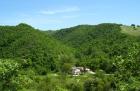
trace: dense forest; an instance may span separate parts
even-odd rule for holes
[[[140,37],[139,32],[140,34],[139,26],[132,25],[128,26],[120,24],[110,23],[104,23],[96,25],[79,25],[74,27],[52,31],[43,31],[36,29],[29,25],[22,23],[16,26],[0,26],[0,91],[140,91],[140,41]],[[71,70],[72,72],[72,67],[78,67],[89,68],[94,74],[84,72],[77,76],[73,76]]]

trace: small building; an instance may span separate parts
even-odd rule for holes
[[[82,67],[72,67],[72,74],[73,76],[77,76],[81,74],[83,73],[81,72],[85,69]]]
[[[72,75],[74,76],[78,76],[86,72],[91,74],[95,74],[95,72],[92,72],[89,68],[79,67],[72,67]]]
[[[78,69],[73,69],[72,72],[73,76],[77,76],[81,74],[81,71]]]

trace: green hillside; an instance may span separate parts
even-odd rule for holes
[[[73,52],[69,48],[64,45],[63,45],[57,41],[53,38],[48,35],[45,34],[40,31],[35,29],[28,25],[24,24],[20,24],[16,26],[0,26],[0,50],[1,50],[0,54],[0,58],[6,58],[21,59],[25,59],[31,61],[31,66],[37,68],[38,72],[40,73],[43,71],[52,70],[56,70],[56,64],[55,64],[58,60],[58,56],[63,55],[71,55],[72,53]]]
[[[99,68],[104,70],[109,73],[113,71],[113,70],[115,59],[116,57],[121,55],[124,58],[128,56],[130,51],[128,50],[140,44],[136,38],[123,33],[119,24],[100,24],[98,25],[90,26],[88,25],[78,26],[71,28],[57,31],[54,35],[57,39],[68,45],[74,47],[77,51],[76,57],[81,60],[79,62],[77,65],[87,66],[94,70]],[[103,64],[106,64],[107,67],[103,66]],[[118,69],[114,69],[114,71],[116,70]],[[108,68],[109,67],[111,68]]]
[[[73,47],[77,50],[76,57],[76,58],[80,60],[76,63],[77,66],[81,66],[88,67],[93,70],[98,70],[102,69],[104,71],[109,74],[120,73],[119,76],[121,75],[122,77],[121,79],[126,81],[126,83],[123,81],[124,82],[119,84],[128,84],[127,83],[128,80],[129,82],[129,79],[126,80],[126,79],[123,73],[128,76],[129,71],[131,74],[131,76],[135,76],[134,77],[139,75],[139,71],[136,69],[139,69],[138,64],[139,66],[139,55],[140,49],[139,51],[140,46],[139,37],[132,36],[122,30],[122,25],[118,24],[110,24],[106,23],[104,24],[94,25],[88,26],[90,25],[85,25],[73,27],[72,28],[64,29],[57,31],[54,35],[57,39],[68,45]],[[128,86],[124,86],[126,90],[127,87]],[[120,88],[121,89],[121,85],[117,88]],[[122,91],[124,91],[123,90],[119,90]],[[135,64],[135,68],[134,66]]]
[[[121,26],[122,32],[123,33],[124,33],[135,36],[140,36],[140,27],[127,26]]]
[[[88,38],[87,39],[88,35],[87,37],[88,33],[90,33],[90,31],[94,31],[93,28],[94,30],[94,26],[88,25],[80,25],[75,27],[69,28],[68,28],[56,31],[54,34],[51,35],[55,35],[53,36],[59,40],[63,41],[63,43],[67,44],[74,47],[79,47],[80,45],[81,44],[85,42]]]
[[[139,83],[140,85],[140,65],[140,43],[138,33],[134,33],[140,31],[138,27],[123,26],[120,24],[109,23],[105,23],[97,25],[80,25],[73,27],[59,30],[55,31],[42,31],[35,29],[32,26],[22,23],[16,26],[0,26],[0,81],[1,79],[0,86],[0,91],[140,91]],[[75,66],[80,67],[84,67],[82,74],[78,76],[73,76],[71,68]],[[91,69],[89,73],[84,70],[87,68]]]

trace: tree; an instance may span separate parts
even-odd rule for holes
[[[11,79],[13,76],[17,75],[17,73],[19,70],[21,66],[19,63],[14,60],[6,59],[2,60],[4,59],[0,59],[0,78],[1,82],[0,83],[1,87],[0,85],[1,88],[0,89],[2,91],[8,90],[8,89],[12,91],[16,91],[16,85],[15,87],[13,83],[12,85]]]
[[[132,26],[135,31],[136,29],[136,25],[135,24],[131,24],[131,26]]]

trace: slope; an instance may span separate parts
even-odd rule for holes
[[[120,69],[119,68],[116,62],[116,58],[120,56],[124,61],[124,59],[127,60],[130,58],[128,55],[132,55],[134,53],[130,54],[130,53],[135,51],[139,52],[140,43],[138,41],[136,37],[123,33],[122,34],[121,26],[120,24],[116,24],[104,23],[103,24],[87,26],[88,25],[77,26],[72,28],[64,29],[55,32],[53,36],[64,43],[75,48],[77,50],[76,56],[79,60],[80,61],[76,64],[78,65],[87,66],[93,70],[97,69],[101,69],[109,73],[115,72]],[[136,53],[135,56],[138,56]],[[137,58],[133,56],[135,55],[132,56],[135,58]]]
[[[32,67],[33,67],[40,73],[44,72],[51,70],[57,70],[57,64],[60,56],[63,55],[72,55],[72,51],[71,48],[67,47],[64,45],[60,43],[56,40],[50,36],[45,34],[38,30],[37,30],[30,26],[22,23],[16,26],[0,26],[0,58],[21,59],[25,59],[29,61],[29,65]]]
[[[137,26],[133,27],[135,26],[129,26],[123,25],[122,27],[121,25],[122,33],[128,34],[134,36],[140,36],[140,27],[139,26],[135,27]]]

